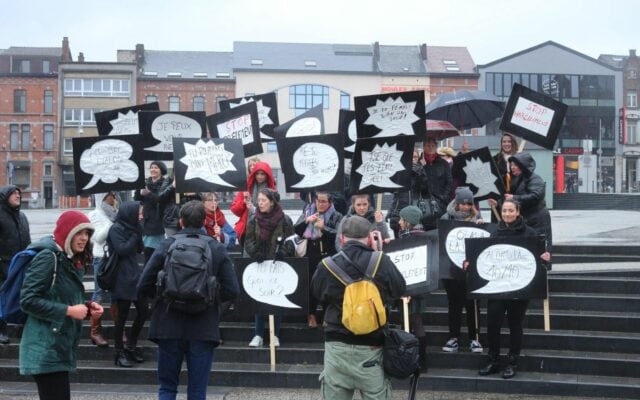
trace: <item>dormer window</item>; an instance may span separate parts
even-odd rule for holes
[[[260,66],[264,65],[263,64],[263,60],[261,59],[252,59],[251,61],[251,65]]]
[[[216,77],[219,78],[228,78],[230,77],[230,73],[222,72],[218,72],[217,74],[216,72]]]
[[[317,67],[317,65],[316,61],[312,60],[306,60],[304,63],[305,67]]]
[[[182,75],[182,73],[180,72],[168,72],[167,75],[167,77],[181,77]]]
[[[194,74],[193,72],[193,77],[196,78],[207,78],[208,76],[209,75],[205,72],[195,72]]]

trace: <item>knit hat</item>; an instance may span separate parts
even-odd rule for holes
[[[73,252],[71,248],[71,241],[74,235],[85,229],[89,229],[92,234],[94,229],[90,222],[89,218],[82,212],[75,210],[70,210],[62,213],[56,222],[56,225],[53,234],[55,242],[62,248],[69,257],[73,257]]]
[[[437,149],[437,154],[443,156],[455,157],[458,154],[450,147],[441,147]]]
[[[462,186],[455,189],[455,199],[456,203],[461,204],[473,204],[473,193],[469,188],[465,186]]]
[[[161,175],[166,175],[167,173],[167,169],[166,165],[163,161],[155,160],[150,163],[150,165],[155,165],[160,169],[161,173]]]
[[[347,218],[344,222],[342,226],[342,234],[346,237],[350,238],[359,239],[368,237],[371,230],[371,223],[366,219],[359,216],[355,215]]]
[[[405,221],[413,226],[415,226],[421,223],[422,213],[420,209],[416,206],[411,205],[407,206],[400,210],[399,215]]]

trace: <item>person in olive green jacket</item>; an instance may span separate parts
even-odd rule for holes
[[[104,309],[97,303],[89,301],[85,303],[84,296],[83,276],[85,270],[92,260],[90,238],[94,230],[87,216],[78,211],[66,211],[58,218],[53,235],[44,238],[28,247],[40,250],[31,262],[31,266],[26,270],[20,297],[21,306],[27,317],[20,343],[19,366],[21,375],[33,375],[37,385],[40,399],[70,399],[69,372],[74,371],[76,367],[76,354],[82,326],[82,320],[86,318],[100,318]]]

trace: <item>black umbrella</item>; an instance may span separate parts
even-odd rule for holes
[[[443,93],[427,105],[426,110],[426,118],[429,119],[448,121],[460,130],[482,127],[496,118],[501,117],[504,111],[504,103],[498,98],[492,94],[482,91],[477,91],[461,90],[456,92]]]

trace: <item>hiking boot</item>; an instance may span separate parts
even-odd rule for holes
[[[442,348],[443,351],[448,352],[457,352],[459,347],[458,340],[459,339],[454,338],[450,338]]]
[[[253,337],[249,344],[249,347],[262,347],[263,343],[263,338],[257,335]]]
[[[477,353],[481,353],[483,352],[483,348],[481,344],[476,340],[472,340],[470,346],[471,353],[472,352]]]

